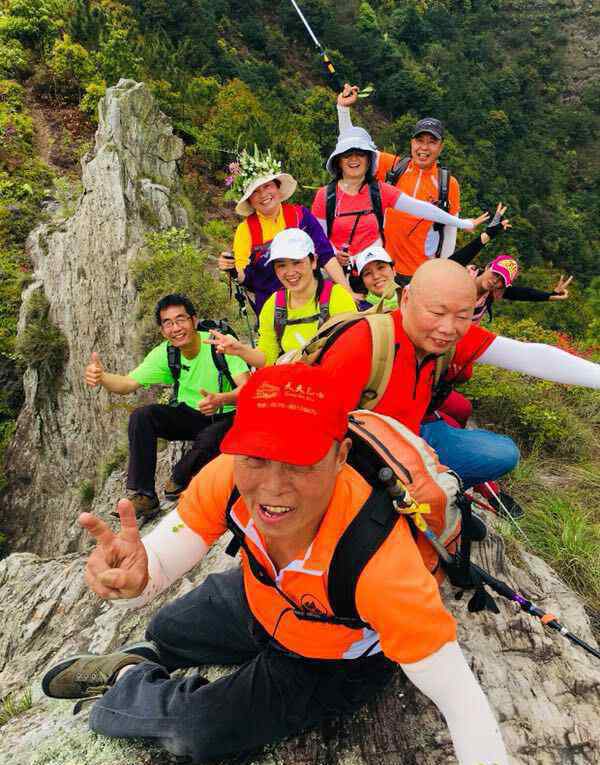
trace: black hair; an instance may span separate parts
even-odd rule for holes
[[[161,327],[161,312],[166,309],[173,306],[183,306],[191,318],[197,315],[196,309],[190,299],[185,295],[181,293],[172,293],[161,298],[157,303],[155,309],[155,317],[157,325]]]
[[[320,297],[324,284],[324,280],[321,269],[318,264],[316,253],[309,256],[311,259],[311,263],[317,262],[317,267],[313,271],[314,276],[317,281],[317,286],[315,296],[315,300],[318,304]]]

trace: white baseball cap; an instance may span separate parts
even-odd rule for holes
[[[393,260],[383,247],[379,245],[371,245],[355,255],[355,263],[358,274],[360,275],[365,266],[369,263],[375,261],[381,261],[393,264]]]
[[[304,231],[298,228],[288,228],[276,234],[271,243],[267,263],[271,263],[276,260],[281,259],[301,260],[315,253],[315,246],[310,236]]]

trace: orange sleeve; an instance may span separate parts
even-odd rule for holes
[[[457,215],[460,210],[460,187],[458,182],[454,176],[451,176],[449,184],[448,194],[449,210],[450,214]]]
[[[356,606],[361,618],[366,621],[379,633],[382,650],[387,657],[398,663],[413,663],[431,655],[448,642],[456,640],[456,624],[454,618],[444,607],[436,581],[423,562],[406,521],[401,518],[383,544],[364,569],[357,583],[356,596]]]
[[[380,151],[378,155],[378,161],[377,165],[376,178],[381,181],[385,182],[387,174],[391,168],[397,155]]]
[[[177,509],[184,523],[201,536],[205,543],[210,546],[227,530],[226,517],[226,506],[234,486],[233,471],[233,455],[222,455],[218,456],[201,470],[192,480],[190,484],[183,494]]]
[[[339,382],[339,393],[343,400],[344,408],[348,411],[356,409],[363,391],[366,387],[371,371],[372,344],[370,330],[367,322],[363,320],[358,322],[343,333],[326,352],[320,362],[320,366],[329,371]]]

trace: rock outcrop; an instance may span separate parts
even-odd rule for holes
[[[124,611],[118,606],[100,602],[85,590],[82,580],[83,555],[71,554],[50,561],[31,554],[14,554],[0,564],[0,617],[4,628],[0,642],[0,695],[34,682],[33,707],[5,724],[0,741],[0,762],[15,765],[105,765],[165,765],[174,761],[148,742],[118,742],[94,736],[87,732],[85,711],[73,719],[71,703],[48,700],[39,693],[39,677],[49,662],[77,652],[102,652],[141,636],[152,611],[168,598],[183,594],[209,574],[232,564],[217,546],[199,567],[156,602],[138,611]],[[592,765],[598,762],[598,732],[600,728],[600,663],[556,634],[545,632],[540,623],[500,601],[500,615],[468,614],[465,600],[456,601],[448,587],[444,598],[460,623],[459,640],[495,711],[514,765]],[[446,726],[435,708],[398,673],[394,682],[378,700],[352,717],[331,720],[319,729],[274,747],[252,760],[259,765],[443,765],[455,762]],[[593,639],[582,604],[541,560],[525,554],[517,567],[504,558],[498,537],[493,537],[478,552],[480,562],[551,611],[559,614],[572,630],[593,644]],[[224,670],[202,670],[211,677]]]
[[[94,149],[82,160],[83,191],[73,216],[37,227],[28,239],[28,250],[34,265],[34,281],[25,292],[20,320],[20,333],[25,332],[32,300],[42,292],[49,305],[47,321],[56,326],[65,339],[68,351],[64,369],[50,378],[32,364],[24,374],[25,402],[6,464],[12,484],[0,510],[0,526],[10,534],[10,549],[57,555],[78,549],[81,534],[74,522],[80,508],[80,485],[91,478],[119,441],[127,418],[123,406],[110,407],[107,392],[87,389],[81,376],[92,350],[97,351],[108,369],[125,372],[133,367],[135,348],[136,293],[128,267],[143,245],[145,234],[153,227],[186,226],[186,212],[177,202],[179,191],[178,161],[183,155],[183,142],[175,136],[146,85],[123,79],[101,101]]]

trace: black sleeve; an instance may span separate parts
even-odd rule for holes
[[[509,286],[505,289],[503,295],[504,299],[519,301],[541,302],[548,301],[550,297],[557,293],[541,291],[534,288]]]
[[[481,235],[479,235],[462,248],[454,252],[448,259],[457,262],[461,265],[466,266],[474,259],[484,246],[481,240]]]

